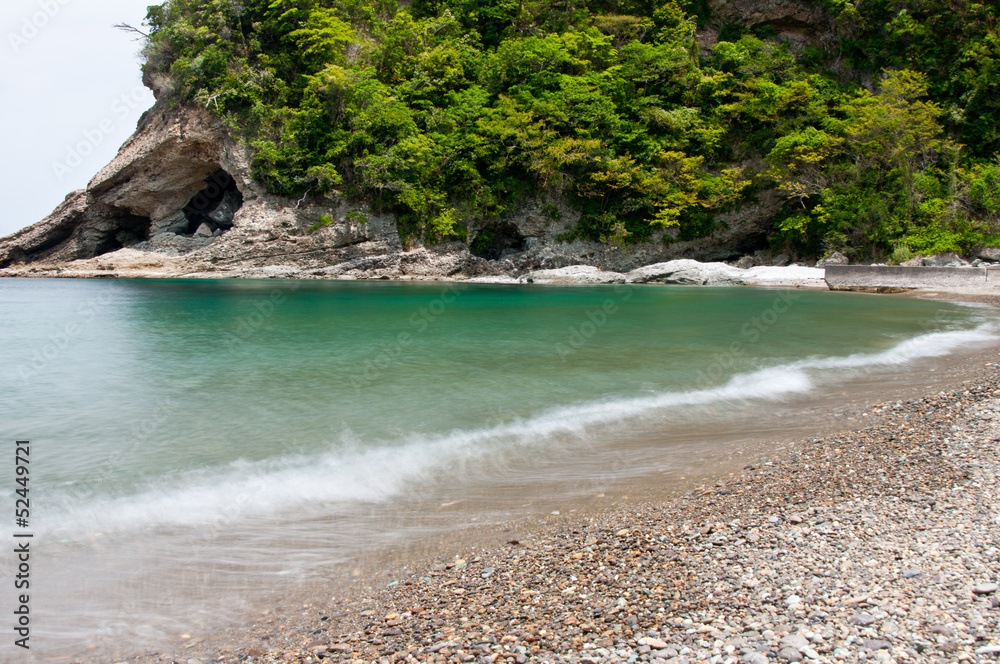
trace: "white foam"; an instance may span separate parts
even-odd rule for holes
[[[883,352],[827,358],[811,358],[734,376],[722,386],[614,399],[556,408],[529,418],[472,430],[456,430],[436,437],[418,436],[381,445],[344,442],[334,451],[315,456],[293,456],[257,462],[238,461],[224,467],[168,478],[138,494],[114,498],[67,497],[58,513],[50,514],[41,530],[69,539],[101,532],[120,532],[159,527],[224,527],[250,518],[272,516],[313,507],[331,510],[337,505],[388,500],[445,471],[447,466],[511,446],[540,445],[558,435],[581,436],[598,426],[671,409],[728,402],[775,401],[806,393],[815,387],[815,372],[898,365],[921,358],[945,355],[960,347],[997,340],[997,328],[990,323],[973,330],[930,333],[906,340]]]
[[[993,323],[985,323],[974,329],[928,333],[906,340],[887,350],[880,353],[859,353],[844,357],[826,358],[809,358],[789,364],[790,367],[801,369],[838,369],[872,367],[903,364],[920,358],[938,357],[949,354],[962,347],[986,343],[997,339],[997,325]]]

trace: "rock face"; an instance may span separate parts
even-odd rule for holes
[[[252,178],[247,152],[206,109],[169,106],[161,101],[141,118],[136,131],[113,160],[92,179],[85,190],[73,192],[46,219],[0,240],[0,275],[200,276],[255,277],[280,275],[325,278],[409,278],[464,277],[487,280],[522,277],[539,271],[538,280],[570,278],[550,271],[585,264],[598,270],[575,275],[581,279],[600,281],[609,277],[598,273],[624,273],[674,260],[729,261],[744,257],[741,268],[762,264],[752,254],[766,250],[773,217],[783,202],[774,191],[762,191],[756,201],[716,217],[721,229],[710,237],[689,241],[665,241],[662,233],[647,242],[624,247],[580,240],[564,242],[555,239],[574,229],[580,215],[557,199],[530,200],[503,218],[478,220],[470,229],[469,242],[430,247],[402,246],[394,216],[372,212],[366,206],[328,198],[284,199],[270,195]],[[753,29],[767,28],[794,49],[809,43],[821,46],[833,36],[832,23],[822,4],[811,0],[708,0],[710,19],[697,35],[703,49],[711,49],[724,26],[736,24]],[[678,270],[676,281],[725,283],[732,278],[721,267],[709,276]],[[166,92],[155,76],[143,80],[161,100]],[[990,253],[988,260],[1000,260],[1000,254]]]
[[[697,36],[703,54],[708,55],[711,48],[718,42],[719,31],[727,25],[738,25],[758,31],[769,30],[778,39],[786,43],[794,51],[811,44],[822,47],[836,40],[832,19],[821,3],[808,0],[708,0],[710,18],[707,24],[699,29]]]
[[[469,241],[432,246],[402,245],[395,217],[335,198],[286,199],[270,195],[252,177],[248,153],[206,109],[171,108],[159,103],[141,118],[136,133],[123,145],[114,160],[95,175],[85,190],[75,191],[43,221],[0,240],[0,276],[147,276],[347,278],[474,278],[479,280],[528,279],[540,281],[602,283],[624,281],[627,272],[681,258],[705,261],[731,260],[766,247],[771,220],[782,202],[773,192],[763,192],[756,201],[717,218],[723,228],[711,237],[690,241],[673,241],[660,235],[647,242],[621,246],[581,240],[557,241],[575,228],[580,215],[561,200],[550,198],[529,201],[503,218],[481,219],[470,227]],[[637,280],[676,283],[737,283],[728,266],[689,270],[675,266],[674,277],[654,272],[638,274]]]

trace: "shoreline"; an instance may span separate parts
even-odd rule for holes
[[[406,545],[402,554],[384,556],[396,564],[354,572],[359,576],[298,596],[235,629],[179,642],[176,652],[134,655],[128,661],[275,662],[367,661],[467,661],[665,662],[865,661],[986,661],[1000,652],[1000,594],[986,585],[1000,581],[1000,517],[994,480],[1000,477],[1000,355],[996,346],[969,357],[932,391],[912,388],[915,398],[856,408],[856,417],[826,428],[824,436],[764,446],[768,460],[712,470],[701,483],[658,488],[647,483],[645,496],[596,501],[559,516],[533,516],[453,535],[445,541]],[[935,296],[996,304],[996,299],[949,292]],[[333,591],[339,594],[332,602],[314,600]],[[886,485],[849,479],[879,477]]]
[[[294,265],[250,266],[237,270],[175,271],[123,268],[114,264],[92,264],[95,258],[74,266],[21,266],[0,269],[0,279],[87,279],[192,280],[369,281],[487,284],[498,285],[581,285],[648,284],[723,287],[742,287],[806,289],[887,294],[917,293],[932,297],[943,292],[957,294],[969,298],[1000,295],[1000,281],[986,278],[994,268],[850,266],[831,266],[833,275],[825,267],[809,267],[800,265],[739,267],[723,262],[703,262],[691,259],[677,259],[644,265],[626,272],[618,272],[587,264],[571,264],[561,268],[496,271],[486,277],[460,270],[412,272],[385,270],[333,273],[322,270],[306,270]],[[845,277],[844,271],[854,268],[853,277]]]
[[[23,266],[0,269],[0,278],[95,279],[188,279],[192,280],[257,279],[328,281],[363,281],[434,282],[511,285],[526,284],[574,285],[647,284],[805,288],[828,290],[823,269],[798,265],[780,266],[760,266],[744,269],[720,262],[702,262],[690,259],[678,259],[645,265],[627,272],[616,272],[585,264],[573,264],[554,269],[530,269],[500,272],[485,277],[460,271],[440,272],[367,271],[332,274],[323,271],[308,270],[292,265],[276,265],[264,267],[247,267],[236,270],[184,271],[167,272],[147,269],[123,268],[113,263],[103,263],[93,258],[76,265],[50,266]]]

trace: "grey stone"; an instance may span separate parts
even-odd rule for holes
[[[210,227],[206,224],[202,223],[197,229],[194,234],[195,237],[199,237],[204,238],[212,237],[212,231]]]
[[[976,252],[976,257],[983,260],[994,262],[1000,262],[1000,247],[983,247]]]
[[[816,267],[825,267],[829,265],[849,265],[850,261],[849,258],[840,252],[834,251],[834,252],[824,257],[816,263]]]
[[[923,266],[938,267],[968,267],[969,263],[953,252],[946,252],[927,257],[922,260]]]
[[[798,662],[803,660],[803,656],[798,649],[791,647],[786,647],[779,650],[778,656],[785,660],[791,662]]]
[[[779,647],[791,647],[799,650],[809,646],[809,642],[806,637],[800,634],[791,634],[784,637],[779,641]]]
[[[989,594],[994,592],[998,590],[998,583],[980,583],[974,586],[974,592],[977,594]]]
[[[155,226],[160,233],[186,234],[189,222],[186,216],[182,211],[178,211],[175,215],[164,220]],[[155,233],[153,228],[151,228],[151,233]]]
[[[744,664],[768,664],[768,657],[764,653],[755,652],[744,655],[743,660]]]
[[[678,656],[678,651],[672,647],[668,647],[663,649],[657,650],[652,652],[650,656],[665,659],[669,659]]]
[[[671,261],[649,265],[633,270],[626,275],[626,280],[631,283],[648,283],[653,282],[670,284],[691,285],[714,285],[721,286],[744,285],[743,270],[723,263],[703,263],[688,259],[679,259]]]
[[[976,654],[1000,654],[1000,645],[988,645],[977,648],[975,651]]]
[[[847,621],[851,624],[864,627],[868,626],[876,622],[876,619],[868,613],[859,613],[851,616]]]
[[[912,569],[902,571],[901,577],[907,579],[912,578],[918,576],[923,573],[921,571]]]
[[[554,284],[565,283],[601,284],[612,283],[623,283],[627,277],[621,273],[604,271],[590,265],[573,265],[567,267],[534,271],[526,275],[536,283],[550,283]]]
[[[891,649],[891,643],[885,640],[881,639],[865,639],[863,642],[863,646],[868,649],[873,650]]]

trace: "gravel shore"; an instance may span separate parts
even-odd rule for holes
[[[173,653],[147,654],[144,661],[285,663],[434,661],[439,662],[669,662],[907,662],[995,661],[1000,654],[1000,483],[1000,366],[985,358],[980,373],[958,389],[868,408],[861,416],[866,425],[831,437],[805,440],[676,500],[617,507],[592,515],[571,517],[490,550],[472,549],[469,556],[405,570],[386,588],[323,606],[306,606],[297,616],[264,615],[242,630],[237,648],[187,642]]]

